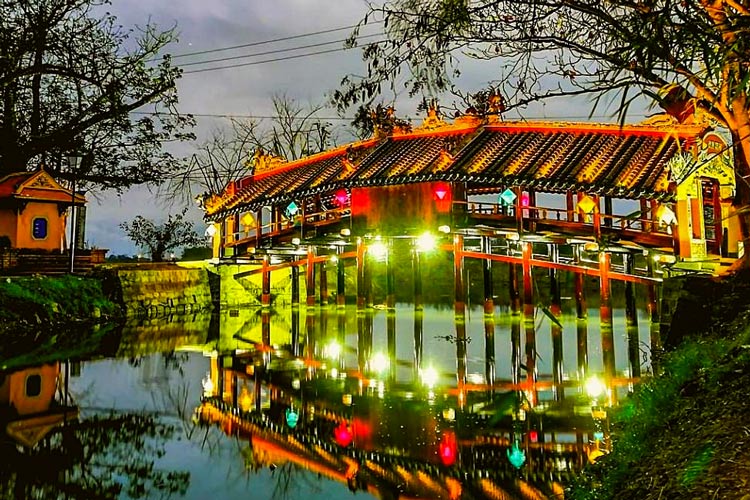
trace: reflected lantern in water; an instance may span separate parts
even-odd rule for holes
[[[288,426],[292,429],[296,427],[299,417],[298,413],[293,409],[289,407],[286,411],[286,421]]]
[[[351,430],[345,421],[342,421],[334,430],[334,437],[337,443],[342,447],[348,447],[352,442],[353,438],[353,434]]]
[[[457,446],[457,441],[455,433],[451,432],[446,432],[443,436],[439,445],[439,451],[440,459],[443,465],[448,466],[454,465],[456,463],[458,447]]]

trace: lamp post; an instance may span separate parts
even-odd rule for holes
[[[71,205],[70,220],[70,239],[69,243],[70,259],[70,273],[74,273],[75,252],[76,230],[75,204],[76,188],[76,180],[77,170],[81,157],[74,155],[67,156],[67,159],[69,168],[72,173]]]

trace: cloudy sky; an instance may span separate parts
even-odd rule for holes
[[[182,112],[197,114],[198,123],[197,134],[204,137],[216,128],[228,124],[228,118],[200,115],[242,115],[265,116],[271,114],[271,96],[275,93],[283,93],[304,103],[322,102],[327,94],[336,88],[342,77],[348,74],[362,74],[365,69],[357,50],[342,51],[257,64],[261,61],[305,53],[340,48],[341,42],[292,52],[284,52],[202,65],[192,64],[203,60],[237,56],[343,40],[350,34],[348,29],[234,50],[218,51],[200,56],[176,57],[174,63],[183,65],[184,75],[178,83]],[[109,9],[125,27],[141,25],[150,20],[164,27],[177,26],[180,41],[169,51],[174,55],[219,49],[342,28],[356,24],[369,9],[365,0],[114,0]],[[90,201],[86,233],[89,245],[110,249],[110,254],[137,254],[137,250],[117,225],[140,214],[157,221],[165,219],[168,213],[179,211],[182,207],[170,207],[145,188],[136,188],[118,197],[106,194]],[[574,120],[583,118],[588,110],[579,103],[558,102],[546,104],[526,113],[526,117],[545,117]],[[462,68],[462,88],[471,90],[480,88],[494,76],[492,62],[471,64]],[[414,103],[396,104],[398,115],[416,117]],[[189,213],[200,232],[205,226],[200,222],[201,214],[194,206]],[[203,72],[190,72],[206,68],[249,63],[256,64]],[[189,152],[192,145],[184,145],[184,152]],[[374,33],[373,27],[363,33]]]

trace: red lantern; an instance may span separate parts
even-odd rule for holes
[[[338,444],[343,447],[348,447],[351,443],[353,439],[353,434],[345,421],[342,421],[334,430],[334,437],[337,443]]]
[[[347,189],[340,188],[342,189],[337,190],[334,196],[337,203],[342,207],[346,205],[349,199],[349,196],[346,190]]]
[[[450,466],[455,464],[457,456],[457,442],[455,434],[452,432],[446,432],[443,436],[439,445],[439,453],[441,462],[446,466]]]
[[[433,193],[435,200],[439,202],[442,201],[446,201],[450,199],[450,195],[451,189],[449,184],[441,181],[434,184],[433,189]]]
[[[538,441],[538,432],[535,430],[530,430],[528,434],[529,438],[529,440],[533,443],[537,443]]]
[[[521,200],[520,200],[522,208],[523,207],[528,207],[530,203],[530,199],[529,194],[528,192],[523,192],[521,196]]]

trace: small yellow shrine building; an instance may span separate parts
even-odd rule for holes
[[[42,168],[32,172],[18,172],[0,178],[0,238],[6,236],[10,241],[10,248],[45,250],[62,250],[66,248],[66,211],[71,205],[84,206],[87,201],[82,194],[75,194],[55,181],[44,169]]]

